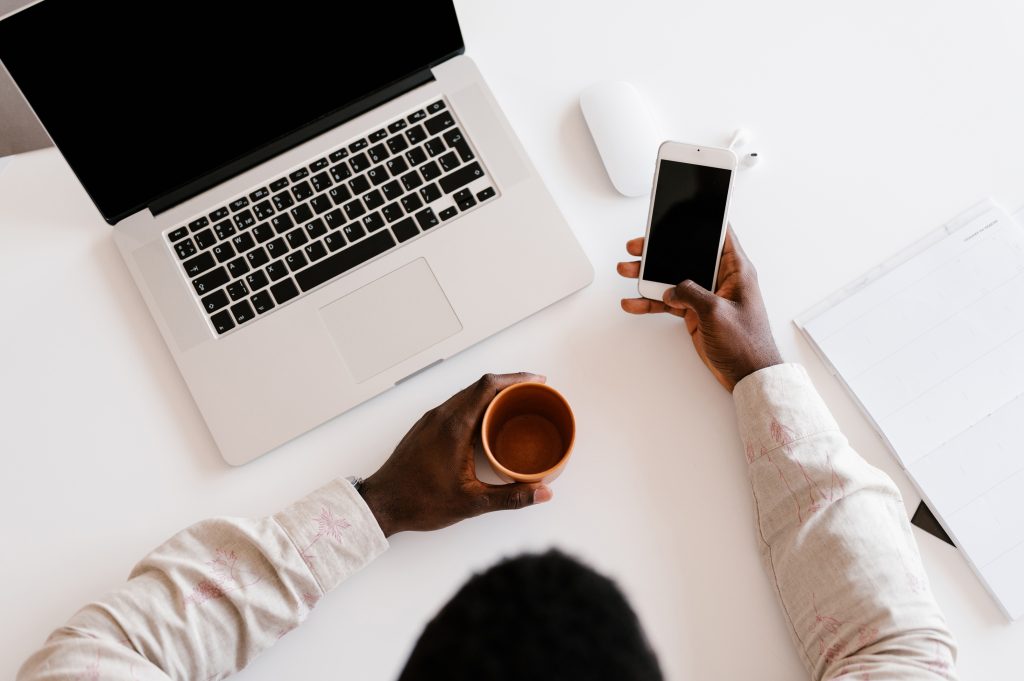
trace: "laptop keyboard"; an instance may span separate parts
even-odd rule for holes
[[[222,336],[440,225],[454,219],[497,195],[493,184],[444,98],[387,123],[384,127],[356,139],[264,185],[260,185],[220,207],[166,232],[167,240],[179,261],[194,293],[216,333]]]

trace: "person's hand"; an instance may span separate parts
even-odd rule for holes
[[[546,381],[544,377],[528,373],[486,375],[439,406],[426,413],[409,431],[383,466],[363,483],[363,496],[386,537],[405,530],[427,531],[443,528],[467,518],[495,510],[516,509],[547,501],[553,496],[550,489],[542,484],[524,484],[492,485],[481,482],[474,473],[474,445],[479,439],[480,425],[485,409],[498,392],[517,383]]]
[[[718,274],[717,291],[713,294],[691,280],[684,281],[666,292],[662,301],[640,298],[622,299],[621,304],[624,311],[634,314],[669,313],[683,318],[697,353],[720,383],[730,391],[746,376],[762,368],[783,363],[770,328],[755,269],[747,258],[730,227],[727,233]],[[636,279],[640,274],[640,261],[619,262],[617,269],[621,276]],[[643,253],[643,237],[627,242],[627,250],[630,255],[639,256]]]

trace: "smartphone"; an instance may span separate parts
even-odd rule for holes
[[[737,166],[737,157],[731,150],[666,141],[659,147],[639,280],[640,296],[661,301],[664,292],[689,278],[710,291],[715,291],[720,258],[726,235],[728,211],[732,182]]]

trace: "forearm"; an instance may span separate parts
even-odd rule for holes
[[[767,571],[777,589],[795,641],[814,679],[834,678],[844,673],[863,672],[873,679],[919,679],[954,678],[955,645],[928,586],[898,489],[886,475],[868,464],[852,450],[801,367],[783,364],[752,374],[735,387],[734,396],[754,495],[760,544]]]
[[[246,666],[254,657],[300,623],[323,596],[386,549],[387,543],[369,510],[347,481],[336,480],[272,517],[256,520],[224,518],[205,521],[186,529],[152,552],[134,569],[126,586],[78,611],[66,625],[55,631],[19,672],[19,681],[77,678],[131,679],[220,679]]]

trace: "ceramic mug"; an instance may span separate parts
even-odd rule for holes
[[[505,481],[531,483],[552,481],[562,472],[571,454],[575,438],[575,418],[569,403],[557,390],[543,383],[519,383],[503,390],[494,398],[484,413],[481,438],[485,454],[496,473]]]

